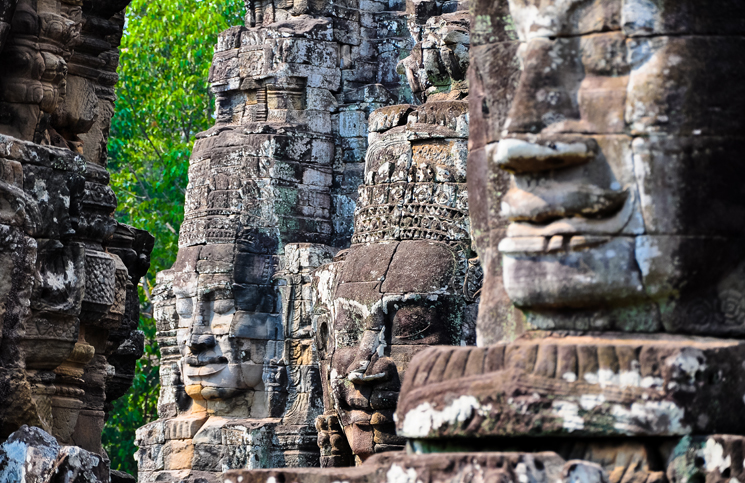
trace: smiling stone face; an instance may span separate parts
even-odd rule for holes
[[[194,400],[229,400],[249,390],[261,391],[264,363],[273,359],[272,353],[283,334],[281,318],[278,312],[277,297],[271,284],[274,260],[271,255],[244,251],[249,250],[258,251],[255,244],[216,244],[202,246],[181,248],[175,268],[173,291],[176,297],[175,308],[178,319],[177,342],[181,351],[182,372],[186,391]]]
[[[179,331],[179,341],[183,351],[184,359],[183,373],[188,393],[193,396],[200,396],[206,399],[227,399],[243,390],[255,387],[258,383],[249,386],[243,376],[242,367],[244,363],[251,365],[249,361],[244,361],[242,355],[246,354],[246,348],[236,340],[232,340],[229,336],[232,317],[235,312],[234,298],[215,298],[233,295],[229,293],[206,292],[201,294],[177,299],[176,305],[181,325],[186,327]],[[261,379],[261,365],[258,366],[259,383]]]
[[[332,267],[317,276],[334,280],[325,290],[331,300],[326,302],[324,321],[319,323],[319,345],[327,376],[324,380],[327,412],[332,408],[334,415],[318,424],[321,428],[334,426],[338,418],[354,455],[362,461],[377,453],[403,449],[404,440],[396,435],[393,418],[403,378],[412,356],[432,345],[473,344],[478,291],[481,283],[480,267],[471,250],[466,182],[467,128],[467,102],[459,100],[430,101],[420,106],[399,105],[374,111],[370,117],[370,144],[367,151],[364,184],[360,186],[352,246],[338,257]],[[332,440],[333,431],[327,431],[319,440]],[[340,453],[343,448],[339,445],[333,449]],[[449,91],[446,96],[463,94]]]
[[[363,460],[375,453],[401,449],[402,439],[396,436],[392,416],[397,404],[402,381],[409,362],[414,355],[432,345],[460,345],[468,340],[467,325],[473,324],[474,308],[462,295],[467,260],[464,252],[445,243],[420,240],[408,240],[368,245],[354,245],[338,262],[340,272],[334,295],[332,329],[321,345],[328,348],[330,376],[327,389],[354,454]]]
[[[512,174],[511,186],[502,200],[502,213],[511,223],[499,249],[504,256],[505,287],[512,301],[526,312],[532,327],[550,329],[607,329],[724,334],[742,334],[745,329],[742,307],[745,300],[745,282],[740,264],[745,254],[740,241],[745,223],[745,172],[742,161],[745,95],[739,86],[745,70],[740,54],[745,45],[742,36],[726,35],[743,32],[743,11],[732,2],[721,1],[720,9],[688,2],[590,1],[545,2],[512,0],[509,7],[521,45],[518,51],[523,70],[500,141],[487,147],[490,162]]]

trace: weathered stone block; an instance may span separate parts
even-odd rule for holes
[[[743,375],[738,361],[745,353],[740,341],[673,336],[632,336],[616,334],[615,338],[607,336],[523,338],[511,344],[501,344],[490,348],[484,360],[483,375],[463,376],[469,366],[470,353],[481,349],[433,349],[418,356],[413,362],[402,390],[405,397],[399,402],[397,428],[402,435],[412,438],[438,438],[445,434],[472,437],[491,435],[577,435],[676,436],[716,432],[725,429],[735,431],[732,420],[724,415],[738,409],[743,402],[737,388]]]
[[[174,470],[191,469],[195,451],[194,446],[190,440],[170,440],[164,445],[163,452],[164,467]]]
[[[12,435],[0,446],[0,479],[8,482],[13,481],[43,482],[51,478],[55,470],[55,464],[61,449],[55,438],[39,428],[24,426]]]
[[[367,133],[367,121],[363,112],[355,111],[344,111],[339,113],[339,125],[340,123],[339,132],[342,137],[364,137]]]
[[[192,439],[207,420],[207,415],[198,415],[191,417],[176,418],[165,421],[164,426],[164,430],[165,440],[185,440]]]
[[[163,421],[154,421],[137,429],[136,434],[136,441],[138,445],[148,445],[161,444],[165,443],[165,426]]]

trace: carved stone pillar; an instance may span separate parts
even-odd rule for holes
[[[65,92],[67,69],[67,61],[79,40],[82,11],[81,7],[55,1],[37,4],[29,0],[19,0],[11,21],[11,30],[4,44],[1,55],[4,65],[9,67],[0,76],[1,91],[0,102],[3,108],[3,115],[0,121],[0,132],[22,139],[49,144],[50,135],[47,131],[50,116],[56,109]]]
[[[410,30],[421,36],[411,55],[399,63],[402,75],[407,72],[412,91],[425,103],[418,106],[407,104],[381,108],[370,114],[364,184],[360,186],[351,247],[338,255],[332,267],[324,267],[316,274],[318,295],[317,344],[321,358],[326,413],[317,421],[323,466],[350,465],[349,448],[359,463],[377,453],[402,450],[405,441],[395,434],[393,415],[407,366],[413,356],[431,344],[473,344],[475,340],[476,304],[481,281],[480,267],[471,250],[466,171],[468,117],[466,97],[468,93],[464,72],[467,66],[468,18],[464,12],[421,18],[410,16]],[[454,51],[459,53],[458,69],[449,72],[437,55],[455,59]],[[427,53],[429,71],[425,70],[422,52],[435,51],[435,58]]]
[[[25,466],[21,473],[26,480],[46,480],[44,462],[51,457],[59,474],[88,481],[108,481],[108,461],[100,445],[107,396],[121,395],[126,389],[121,383],[115,391],[107,392],[107,376],[117,372],[107,361],[110,334],[120,341],[118,330],[132,334],[137,317],[135,285],[146,269],[146,263],[130,264],[104,248],[118,225],[112,217],[116,204],[105,167],[105,137],[110,119],[99,115],[98,103],[104,96],[112,107],[118,40],[122,33],[124,1],[41,1],[21,0],[0,2],[0,180],[0,388],[0,438],[16,433],[0,452],[1,479],[16,480],[20,453],[41,464]],[[134,259],[148,256],[153,244],[140,232]],[[140,349],[129,352],[130,366],[141,353]],[[21,453],[6,450],[16,442],[24,447]],[[81,73],[80,65],[92,68]]]

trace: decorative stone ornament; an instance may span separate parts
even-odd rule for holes
[[[109,481],[108,458],[101,446],[101,432],[112,401],[126,392],[134,378],[135,362],[143,352],[143,335],[138,330],[139,304],[136,286],[147,271],[154,238],[145,232],[116,222],[112,216],[117,204],[105,168],[108,131],[113,107],[118,42],[122,34],[125,2],[42,2],[19,0],[0,3],[0,167],[0,387],[0,437],[6,439],[2,455],[6,481],[48,481],[50,468],[65,472],[67,481]],[[33,462],[39,454],[39,464],[23,464],[23,454]]]
[[[744,409],[738,300],[742,297],[740,212],[742,176],[736,156],[741,140],[745,91],[737,82],[745,66],[737,53],[745,31],[745,12],[739,2],[639,2],[635,1],[547,2],[513,0],[509,2],[473,1],[471,18],[468,189],[473,239],[485,269],[477,331],[478,347],[433,347],[419,353],[408,363],[395,414],[397,437],[406,439],[408,454],[377,454],[355,469],[273,470],[226,473],[226,481],[383,482],[497,481],[628,482],[732,481],[741,477],[743,428],[735,416]],[[421,85],[422,72],[404,61],[405,73]],[[421,12],[423,2],[410,2],[410,12]],[[330,439],[336,436],[332,421],[327,426]],[[390,111],[383,119],[394,119],[400,114]]]

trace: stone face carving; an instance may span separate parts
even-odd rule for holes
[[[735,155],[742,115],[731,113],[731,124],[722,125],[713,111],[727,111],[742,102],[743,90],[730,83],[742,65],[733,59],[742,35],[718,35],[713,22],[724,32],[742,31],[742,9],[724,6],[729,20],[684,5],[607,2],[579,3],[565,10],[536,2],[510,2],[510,12],[520,43],[521,74],[509,108],[496,117],[502,137],[485,135],[484,163],[511,173],[509,185],[501,199],[474,182],[480,225],[500,234],[499,215],[511,220],[498,246],[504,261],[504,286],[509,297],[526,314],[526,328],[556,332],[529,331],[517,340],[479,348],[433,348],[413,359],[397,411],[397,430],[419,452],[483,449],[483,438],[494,438],[493,449],[569,452],[578,460],[562,471],[590,481],[655,481],[729,478],[714,470],[718,458],[735,457],[732,447],[744,431],[728,415],[741,410],[742,366],[738,361],[740,340],[723,338],[739,334],[736,305],[741,293],[739,234],[730,223],[737,218],[739,185],[735,173],[717,169],[718,162]],[[729,212],[726,218],[692,216],[691,203],[701,195]],[[491,50],[493,57],[473,56],[474,68],[482,72],[512,46]],[[704,87],[703,80],[729,87],[730,99],[726,108],[719,90]],[[487,275],[484,292],[497,292],[503,287]],[[497,176],[492,189],[504,189]],[[727,475],[740,471],[727,463]],[[496,214],[496,200],[501,201],[501,214]]]
[[[404,4],[364,2],[339,7],[250,2],[245,27],[233,27],[219,36],[210,77],[216,97],[216,127],[198,136],[192,157],[178,258],[173,268],[160,274],[154,294],[162,356],[159,419],[138,432],[140,479],[214,478],[224,469],[318,465],[318,451],[305,443],[318,437],[322,465],[348,465],[378,452],[402,449],[403,440],[395,435],[393,415],[403,374],[412,356],[428,345],[474,343],[477,296],[483,275],[471,249],[466,185],[468,17],[456,1],[443,5],[431,2]],[[327,264],[351,240],[352,246]]]
[[[742,5],[724,1],[714,7],[684,2],[597,1],[564,3],[515,0],[508,2],[473,2],[471,28],[469,193],[475,242],[486,269],[477,332],[481,347],[433,347],[416,355],[407,368],[396,413],[397,434],[406,438],[411,455],[377,455],[353,470],[237,472],[225,475],[228,481],[423,481],[546,481],[629,482],[730,481],[741,473],[742,426],[731,416],[742,410],[743,371],[738,302],[742,295],[739,220],[742,178],[735,157],[742,137],[743,88],[735,83],[744,66],[735,56],[744,34]],[[506,293],[526,317],[502,306]]]
[[[410,31],[419,33],[417,45],[398,67],[423,105],[396,105],[379,109],[370,114],[364,185],[360,186],[351,247],[338,255],[332,265],[318,270],[318,337],[325,394],[326,413],[318,421],[323,466],[348,466],[351,462],[350,450],[358,463],[376,453],[403,449],[404,440],[396,435],[392,418],[407,365],[414,355],[431,344],[473,344],[475,339],[476,293],[480,288],[481,276],[478,261],[472,259],[466,185],[467,127],[467,101],[460,100],[468,94],[465,78],[468,42],[468,17],[462,10],[431,17],[439,11],[432,4],[427,16],[409,15]]]
[[[413,99],[396,70],[401,52],[411,48],[406,19],[397,2],[248,2],[246,23],[220,34],[209,78],[216,97],[216,126],[198,136],[192,154],[178,257],[172,268],[158,275],[158,285],[153,293],[162,355],[159,420],[138,431],[140,481],[215,478],[226,469],[318,465],[316,417],[324,411],[317,350],[313,345],[312,269],[329,262],[339,249],[349,245],[357,190],[364,170],[368,115],[378,107]]]
[[[571,14],[537,2],[510,2],[510,11],[521,45],[519,51],[522,69],[508,114],[496,125],[502,128],[502,140],[488,135],[485,153],[489,163],[511,173],[510,187],[502,199],[502,214],[512,222],[498,248],[504,255],[505,285],[511,300],[525,312],[530,328],[640,332],[668,331],[719,336],[737,334],[738,328],[730,298],[738,299],[738,232],[730,224],[738,215],[738,186],[732,171],[713,169],[719,159],[734,155],[741,115],[733,114],[725,127],[712,112],[736,108],[743,96],[731,79],[740,64],[729,60],[741,38],[718,36],[712,26],[720,23],[724,32],[737,31],[741,16],[733,6],[731,21],[679,5],[638,5],[632,2],[577,3]],[[707,198],[731,213],[727,220],[718,218],[706,227],[682,208],[692,201],[694,183],[697,193],[707,193],[715,185],[719,191]],[[717,81],[732,93],[724,108],[720,90],[702,87],[703,78]],[[699,62],[677,62],[698,50],[712,53]],[[695,347],[695,342],[664,338],[672,346]],[[479,213],[494,216],[480,201]],[[706,176],[695,176],[693,166],[708,172]],[[483,72],[487,59],[474,56]],[[696,92],[688,97],[672,93]]]
[[[724,37],[712,26],[722,24],[723,32],[737,30],[738,9],[733,10],[733,20],[712,19],[712,14],[683,6],[594,3],[576,7],[576,16],[565,16],[532,2],[515,2],[510,8],[521,43],[522,75],[505,127],[504,139],[488,149],[491,162],[512,173],[512,184],[503,201],[505,215],[512,222],[499,250],[504,254],[505,286],[514,303],[525,310],[530,326],[543,329],[616,330],[643,332],[663,331],[727,336],[741,334],[740,302],[741,222],[740,171],[736,161],[724,161],[737,154],[742,131],[743,94],[736,84],[742,67],[737,59],[742,37]],[[699,206],[713,207],[704,217]],[[681,20],[689,15],[702,21]],[[678,58],[695,61],[677,63]],[[720,88],[707,87],[714,81]]]
[[[112,111],[118,43],[122,33],[125,2],[33,2],[24,0],[0,5],[0,58],[4,68],[0,75],[0,247],[0,311],[2,367],[0,374],[0,436],[6,438],[12,433],[34,453],[45,438],[54,441],[58,468],[68,468],[70,477],[108,481],[108,459],[100,444],[107,403],[122,395],[131,384],[135,360],[142,355],[143,337],[137,329],[139,306],[136,285],[147,270],[154,239],[147,233],[118,223],[111,217],[117,205],[105,167],[109,118],[98,116],[106,102]],[[23,425],[36,426],[42,436],[29,435]],[[44,477],[28,469],[27,481]]]

